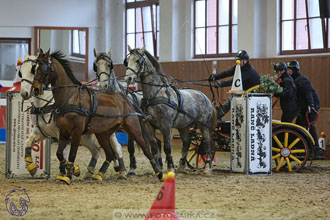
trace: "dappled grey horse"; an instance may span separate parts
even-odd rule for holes
[[[141,103],[141,99],[143,98],[141,91],[133,92],[128,90],[128,88],[124,88],[118,81],[113,68],[113,63],[111,57],[111,48],[108,53],[103,52],[97,53],[94,47],[94,52],[95,60],[93,64],[93,68],[98,80],[100,88],[109,91],[109,92],[114,91],[120,91],[125,94],[128,98],[135,106],[137,111],[141,111],[139,107]],[[134,140],[128,136],[128,150],[130,157],[130,168],[129,175],[135,175],[136,164],[136,160],[134,154],[135,151],[134,146]],[[157,143],[159,150],[161,147],[161,142],[157,138]],[[157,156],[160,158],[159,164],[162,168],[162,163],[161,156]],[[153,152],[152,150],[153,154],[160,152],[161,151]],[[140,122],[144,123],[141,119]],[[146,127],[151,125],[145,125]],[[151,148],[154,149],[156,148]]]
[[[153,118],[149,121],[153,128],[151,136],[155,138],[155,129],[159,129],[164,139],[164,149],[166,156],[167,165],[169,170],[174,170],[174,165],[171,153],[172,128],[177,128],[183,142],[182,155],[179,166],[179,171],[183,171],[186,164],[186,159],[190,143],[189,129],[195,125],[200,129],[203,139],[202,143],[207,156],[206,161],[205,172],[209,174],[211,166],[211,149],[213,145],[212,137],[214,129],[216,125],[216,112],[211,102],[206,95],[199,91],[191,89],[177,89],[175,86],[171,85],[166,77],[162,72],[161,66],[158,62],[144,47],[140,49],[131,49],[128,45],[129,54],[124,62],[126,69],[126,74],[125,78],[128,84],[132,83],[138,78],[140,81],[143,93],[142,108],[145,114],[148,114]],[[151,146],[155,146],[155,140],[151,137]]]

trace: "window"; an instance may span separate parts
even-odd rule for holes
[[[280,16],[281,22],[281,26],[280,30],[281,34],[281,45],[280,54],[299,54],[306,53],[327,52],[329,47],[328,44],[328,40],[324,37],[325,35],[329,39],[327,31],[326,24],[325,20],[320,19],[319,4],[319,0],[281,0],[281,6],[280,4],[281,11]]]
[[[81,57],[85,57],[86,53],[86,31],[84,30],[80,30],[76,29],[78,30],[71,30],[71,50],[71,54],[72,56]]]
[[[238,0],[195,0],[194,3],[194,57],[198,58],[203,57],[210,57],[233,56],[237,51],[237,10],[238,12],[237,4]]]
[[[129,45],[133,48],[140,48],[145,46],[148,51],[155,57],[159,57],[159,4],[159,0],[126,0],[126,40],[125,49]]]
[[[24,55],[27,54],[31,54],[31,39],[29,38],[0,38],[0,80],[14,80],[16,71],[16,66],[18,58],[20,58],[24,61]]]

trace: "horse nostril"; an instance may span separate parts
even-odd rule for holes
[[[35,95],[37,95],[39,92],[39,88],[34,88],[33,90]]]

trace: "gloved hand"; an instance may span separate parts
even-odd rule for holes
[[[215,83],[214,87],[217,88],[221,88],[222,87],[221,82],[215,82]]]
[[[308,119],[310,122],[315,121],[315,120],[317,117],[318,112],[317,111],[314,107],[315,106],[308,106],[308,113],[309,111],[308,115]]]
[[[215,81],[215,74],[211,74],[208,78],[209,83],[210,82]]]

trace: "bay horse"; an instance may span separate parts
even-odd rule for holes
[[[33,105],[31,108],[31,120],[34,127],[26,142],[25,156],[26,166],[31,176],[34,176],[37,170],[37,166],[33,162],[31,156],[31,151],[33,144],[42,141],[47,138],[52,137],[58,139],[59,137],[59,132],[53,119],[52,109],[54,102],[52,92],[47,90],[42,94],[38,96],[32,96],[31,90],[34,77],[35,71],[37,65],[36,56],[30,56],[26,54],[24,57],[24,62],[20,68],[19,75],[21,79],[21,88],[20,93],[23,99],[26,100],[32,98]],[[100,146],[94,134],[87,134],[82,136],[80,144],[86,147],[91,152],[92,156],[86,172],[85,179],[89,179],[94,175],[94,171],[100,152]],[[111,145],[116,153],[116,155],[122,155],[121,150],[121,146],[113,134],[110,138]],[[119,166],[117,161],[115,168],[115,170],[120,171]],[[73,173],[77,175],[79,174],[78,166],[76,166],[76,172]],[[118,179],[123,179],[122,174],[120,174]],[[62,163],[66,165],[66,160]],[[59,176],[64,176],[60,174]]]
[[[142,133],[138,118],[133,106],[127,98],[120,92],[103,93],[91,89],[85,85],[81,84],[74,76],[67,60],[64,59],[64,55],[58,50],[51,54],[48,52],[44,54],[41,50],[37,59],[38,67],[33,81],[32,88],[35,95],[40,95],[43,91],[43,87],[47,87],[50,83],[55,102],[54,111],[55,109],[55,120],[60,133],[59,138],[58,152],[57,156],[60,162],[63,160],[63,150],[67,142],[72,143],[66,168],[67,172],[63,180],[70,184],[72,178],[74,162],[76,158],[78,147],[82,134],[94,134],[104,151],[106,156],[106,160],[102,165],[98,173],[93,178],[97,180],[102,181],[105,174],[113,157],[113,152],[110,146],[109,138],[120,126],[132,137],[142,149],[144,154],[149,160],[156,176],[162,181],[167,177],[163,174],[142,137]]]
[[[211,102],[206,95],[199,91],[191,89],[178,89],[174,86],[170,84],[167,78],[163,73],[159,63],[144,47],[140,49],[132,49],[128,46],[129,53],[124,62],[126,69],[126,74],[125,79],[128,84],[133,83],[138,78],[141,84],[143,95],[142,105],[145,114],[149,114],[152,118],[150,122],[153,128],[152,136],[155,136],[155,129],[159,129],[163,136],[164,140],[164,149],[166,156],[167,165],[169,170],[174,170],[174,165],[171,153],[171,148],[172,128],[177,128],[183,143],[182,154],[179,165],[178,171],[184,171],[186,163],[188,151],[190,143],[189,129],[195,125],[201,130],[203,140],[202,142],[205,147],[206,159],[206,164],[204,172],[211,173],[211,150],[214,144],[212,140],[213,132],[216,126],[217,119],[215,110]],[[155,146],[154,140],[151,140],[151,145]]]
[[[126,95],[129,100],[133,103],[137,111],[141,111],[140,107],[141,101],[143,97],[142,92],[138,91],[133,92],[128,89],[130,88],[125,88],[118,82],[117,78],[113,69],[113,62],[111,56],[112,50],[110,49],[107,53],[105,52],[97,53],[94,47],[94,52],[95,60],[93,64],[93,69],[96,74],[100,88],[109,92],[116,91],[121,92]],[[128,150],[130,157],[130,170],[128,175],[135,175],[136,164],[136,160],[134,154],[135,151],[134,146],[134,140],[128,136]],[[146,127],[145,129],[148,130],[148,126],[150,126],[144,119],[144,122],[140,118],[140,123],[144,123]],[[160,160],[157,161],[162,169],[163,163],[162,165],[161,155],[159,155]],[[161,143],[159,139],[157,139],[157,145],[160,150],[161,148]],[[146,133],[144,131],[144,139],[148,138]],[[154,154],[161,151],[156,152],[151,152]],[[154,148],[150,149],[153,151]]]

